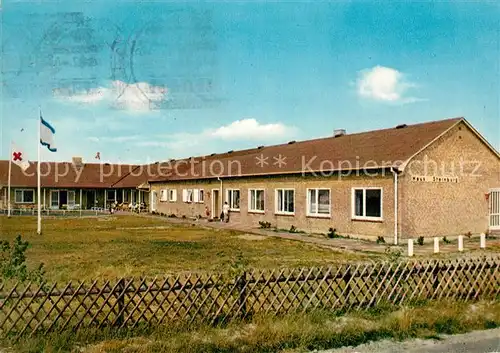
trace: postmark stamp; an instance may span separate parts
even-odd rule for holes
[[[4,34],[2,42],[3,66],[2,70],[4,93],[14,98],[25,97],[32,94],[38,94],[68,97],[90,91],[100,85],[102,80],[109,75],[109,62],[114,60],[117,55],[117,43],[124,43],[120,29],[110,21],[90,18],[82,12],[64,12],[51,14],[35,13],[26,13],[17,20],[4,29]]]
[[[129,42],[129,65],[133,85],[148,82],[148,87],[140,87],[138,93],[150,102],[152,109],[194,109],[212,106],[218,102],[215,87],[217,56],[216,40],[213,25],[213,16],[212,11],[187,7],[182,9],[164,12],[156,18],[152,19],[134,31]],[[162,99],[158,99],[158,89],[164,92]]]

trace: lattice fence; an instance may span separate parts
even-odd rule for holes
[[[237,318],[244,318],[255,313],[282,314],[319,308],[340,309],[366,308],[385,302],[400,304],[414,300],[451,298],[455,300],[498,299],[500,295],[500,257],[469,258],[471,259],[413,261],[394,263],[364,263],[336,265],[331,267],[249,271],[232,279],[222,275],[188,275],[149,279],[120,279],[115,281],[69,284],[60,289],[53,285],[17,285],[9,290],[0,284],[0,334],[18,336],[42,332],[57,331],[93,326],[133,327],[140,324],[151,324],[158,325],[172,320],[220,322]]]

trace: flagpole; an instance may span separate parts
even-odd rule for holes
[[[11,215],[11,167],[13,155],[12,141],[11,140],[10,153],[8,169],[8,194],[7,198],[8,206],[8,217],[12,216]]]
[[[41,108],[39,108],[39,117],[37,122],[38,138],[37,144],[38,148],[38,152],[37,175],[37,195],[38,193],[37,200],[38,211],[37,222],[37,234],[41,235],[41,169],[40,165],[41,157],[41,151],[40,147],[41,143],[40,144],[41,136],[40,126],[41,112]]]

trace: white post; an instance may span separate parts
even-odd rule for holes
[[[439,253],[439,239],[438,237],[434,237],[434,253]]]
[[[8,170],[8,194],[7,198],[8,208],[8,217],[12,216],[11,215],[11,167],[13,155],[12,143],[11,141],[10,152]]]
[[[138,213],[140,213],[141,209],[141,190],[139,190],[138,193]]]
[[[413,246],[414,244],[413,239],[408,239],[408,256],[411,257],[414,255],[413,250]]]
[[[459,235],[458,238],[458,251],[462,252],[463,250],[463,235]]]
[[[46,190],[44,187],[43,192],[43,206],[44,210],[45,208],[49,209],[47,208],[46,199]]]
[[[40,164],[41,158],[41,148],[40,150],[41,141],[40,143],[41,137],[40,125],[41,113],[41,108],[40,110],[40,116],[37,121],[38,139],[37,143],[38,149],[37,175],[37,204],[38,208],[37,227],[37,234],[41,234],[42,230],[41,225],[41,206],[40,208],[41,202],[41,168]]]
[[[83,204],[82,199],[82,189],[80,189],[80,196],[79,203],[80,207],[79,205],[80,211],[80,218],[82,215],[82,208]]]
[[[481,233],[480,238],[480,247],[481,249],[485,249],[486,247],[486,237],[485,233]]]

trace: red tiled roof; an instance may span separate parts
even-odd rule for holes
[[[186,180],[234,176],[249,176],[344,170],[365,168],[370,169],[400,165],[462,119],[463,118],[450,119],[406,126],[402,128],[393,128],[346,135],[338,137],[330,137],[223,153],[145,165],[130,165],[85,163],[81,171],[70,162],[57,163],[53,162],[41,163],[41,182],[43,187],[92,188],[134,188],[147,181]],[[25,173],[16,165],[12,165],[11,186],[37,187],[36,171],[36,163],[32,163]],[[7,185],[8,171],[8,161],[0,161],[0,185]]]
[[[41,186],[46,187],[91,188],[106,188],[115,187],[114,184],[119,183],[117,187],[134,188],[144,181],[147,181],[148,175],[142,174],[135,179],[131,179],[127,183],[127,176],[139,166],[134,165],[104,164],[87,163],[83,165],[82,169],[78,169],[76,166],[69,162],[41,162]],[[11,186],[37,187],[37,162],[32,162],[29,168],[24,172],[16,165],[12,163]],[[7,185],[8,181],[8,161],[4,160],[0,162],[0,185]]]
[[[172,162],[170,166],[171,173],[166,176],[151,177],[149,181],[183,180],[235,176],[249,176],[299,173],[316,171],[320,172],[359,169],[370,169],[400,165],[462,119],[454,118],[445,120],[409,125],[399,128],[392,128],[352,134],[348,134],[338,137],[330,137],[251,149],[181,160]]]

